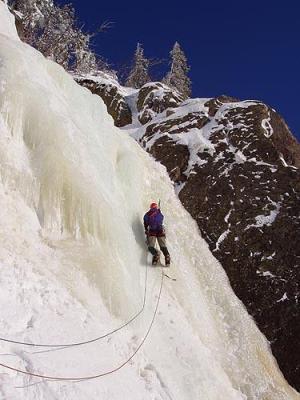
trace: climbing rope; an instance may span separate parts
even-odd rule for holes
[[[141,348],[149,335],[155,320],[160,302],[163,285],[164,274],[161,268],[161,278],[160,287],[154,312],[150,323],[145,335],[139,345],[133,353],[123,362],[118,366],[111,370],[93,375],[80,377],[67,377],[51,376],[40,374],[33,372],[27,371],[20,369],[1,363],[0,364],[3,368],[29,376],[34,377],[40,378],[53,381],[85,381],[95,379],[109,375],[115,373],[121,369],[131,361]]]
[[[132,317],[126,322],[117,328],[107,333],[92,339],[80,342],[69,343],[65,344],[42,344],[27,342],[18,341],[6,338],[0,337],[0,341],[15,344],[34,347],[61,348],[61,349],[78,346],[84,345],[96,342],[114,334],[129,325],[139,317],[142,313],[144,311],[146,300],[148,269],[148,263],[146,264],[144,290],[143,303],[141,309]]]

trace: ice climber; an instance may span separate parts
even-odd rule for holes
[[[150,209],[144,216],[144,225],[147,242],[148,248],[153,257],[152,264],[155,265],[159,262],[160,252],[155,248],[156,240],[157,240],[160,248],[165,257],[165,265],[168,266],[170,265],[170,255],[166,246],[166,237],[164,228],[163,223],[164,217],[156,203],[151,203]]]

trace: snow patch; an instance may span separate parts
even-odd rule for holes
[[[216,246],[214,250],[213,250],[214,252],[219,250],[221,243],[225,240],[228,235],[230,231],[228,228],[227,230],[222,233],[219,237],[216,243]]]
[[[288,167],[289,166],[285,160],[282,154],[280,154],[280,157],[279,157],[284,167]]]
[[[270,271],[261,271],[257,270],[256,273],[262,276],[267,277],[276,278],[275,274],[274,276]]]
[[[269,215],[259,215],[255,217],[256,223],[254,224],[249,225],[244,229],[247,230],[253,227],[256,228],[260,228],[264,226],[269,226],[274,222],[276,218],[279,213],[280,208],[280,204],[276,204],[276,209],[270,211]]]
[[[282,302],[286,301],[284,300],[289,300],[289,299],[286,292],[285,292],[283,296],[282,295],[281,299],[277,300],[277,303]]]
[[[243,153],[239,150],[235,153],[235,159],[236,163],[240,164],[245,162],[247,159]]]
[[[267,114],[269,114],[268,118],[262,120],[261,125],[265,132],[265,134],[264,132],[265,137],[270,138],[273,134],[274,131],[273,130],[271,123],[270,112]]]

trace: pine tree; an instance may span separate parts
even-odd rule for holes
[[[151,81],[151,79],[148,72],[149,66],[149,61],[144,55],[144,51],[141,44],[137,42],[137,46],[134,57],[133,66],[125,83],[126,86],[136,88],[140,88],[145,84]]]
[[[77,37],[75,45],[75,60],[74,71],[78,74],[88,74],[97,70],[99,65],[98,65],[96,56],[90,48],[90,35],[84,33],[79,30]]]
[[[76,71],[76,73],[92,73],[99,69],[103,63],[98,62],[97,57],[91,49],[90,44],[91,35],[85,33],[79,28],[76,20],[74,8],[70,5],[56,6],[52,0],[10,0],[11,8],[18,18],[19,32],[21,39],[25,41],[39,50],[47,57],[58,63],[68,70]]]
[[[172,50],[170,53],[172,61],[171,62],[171,69],[163,80],[163,84],[164,83],[172,88],[176,89],[185,99],[191,96],[191,81],[187,74],[189,72],[190,68],[187,63],[186,57],[178,42],[175,42]]]
[[[39,50],[47,57],[60,64],[66,69],[70,69],[71,65],[74,60],[75,46],[78,33],[75,24],[75,12],[71,5],[66,5],[62,7],[54,7],[47,17],[43,31],[36,41],[35,46]]]
[[[53,0],[11,0],[7,2],[17,17],[18,21],[21,26],[21,39],[34,46],[35,45],[35,41],[40,34],[42,32],[49,14],[54,7]]]

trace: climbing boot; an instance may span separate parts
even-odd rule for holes
[[[156,252],[158,253],[154,255],[152,259],[152,265],[157,265],[159,262],[160,256],[158,252]]]
[[[165,258],[165,266],[168,267],[170,266],[170,260],[171,262],[170,257],[170,255],[166,255]]]

